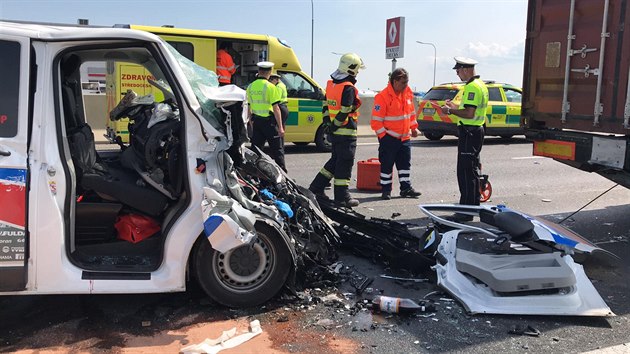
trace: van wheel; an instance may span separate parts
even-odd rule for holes
[[[324,125],[322,123],[318,129],[315,136],[315,143],[319,151],[325,152],[329,152],[332,151],[332,145],[330,141],[328,140]]]
[[[262,223],[256,223],[257,240],[251,245],[245,245],[224,253],[214,250],[206,238],[202,237],[198,242],[194,255],[194,273],[201,287],[210,298],[223,305],[230,307],[247,307],[259,305],[267,301],[277,294],[284,285],[289,274],[292,264],[291,256],[286,244],[273,228]]]
[[[433,141],[437,141],[441,139],[444,135],[444,134],[437,133],[425,132],[424,135],[427,139]]]

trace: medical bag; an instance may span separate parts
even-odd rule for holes
[[[118,219],[114,226],[118,232],[118,239],[127,241],[133,243],[137,243],[155,234],[160,230],[160,226],[155,219],[147,216],[136,214],[126,214],[118,217]]]

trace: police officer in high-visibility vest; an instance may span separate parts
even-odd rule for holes
[[[230,85],[232,76],[236,71],[236,66],[231,55],[229,54],[228,49],[231,45],[227,42],[221,42],[218,49],[216,56],[216,73],[218,77],[219,86]]]
[[[331,80],[328,81],[326,91],[326,103],[323,107],[323,115],[324,123],[328,124],[329,138],[332,144],[332,155],[310,185],[309,189],[318,196],[325,197],[325,188],[333,177],[334,179],[334,200],[337,205],[345,207],[359,206],[359,201],[351,197],[348,191],[357,143],[357,131],[358,109],[361,104],[355,84],[359,70],[365,68],[362,60],[357,54],[348,53],[341,56],[338,69],[331,74]]]
[[[286,171],[283,142],[284,132],[279,106],[280,98],[279,91],[269,80],[274,63],[270,62],[258,62],[258,78],[247,87],[248,114],[253,125],[251,143],[255,146],[262,150],[266,141],[269,143],[271,156],[274,160],[282,169]]]
[[[408,85],[409,79],[408,72],[402,68],[397,68],[390,75],[388,86],[375,96],[371,122],[371,127],[377,135],[379,140],[380,182],[382,189],[382,199],[387,200],[391,199],[393,167],[396,164],[400,185],[400,197],[418,198],[421,194],[411,186],[410,172],[411,168],[411,154],[410,137],[417,137],[418,135],[413,93]]]
[[[453,68],[461,80],[466,83],[459,107],[448,99],[441,108],[443,113],[459,116],[458,131],[458,147],[457,174],[460,193],[460,204],[471,205],[480,205],[480,154],[483,144],[486,113],[489,97],[486,85],[475,72],[476,61],[472,59],[463,57],[455,57],[456,64]],[[455,216],[462,221],[471,221],[473,216],[459,215]]]
[[[269,81],[274,84],[280,93],[280,99],[279,108],[280,108],[283,127],[286,129],[286,122],[288,118],[289,113],[288,106],[288,95],[286,86],[281,79],[281,75],[277,71],[273,70],[271,75]]]

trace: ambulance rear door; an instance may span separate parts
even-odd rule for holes
[[[27,221],[27,209],[28,175],[27,158],[29,107],[28,101],[29,95],[30,50],[29,39],[22,37],[16,37],[0,33],[0,76],[2,80],[0,87],[0,246],[0,291],[17,291],[25,289],[27,281],[28,238]]]

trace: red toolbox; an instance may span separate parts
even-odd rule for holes
[[[366,190],[381,191],[380,178],[380,168],[381,164],[378,158],[369,158],[371,159],[357,162],[357,190]]]

